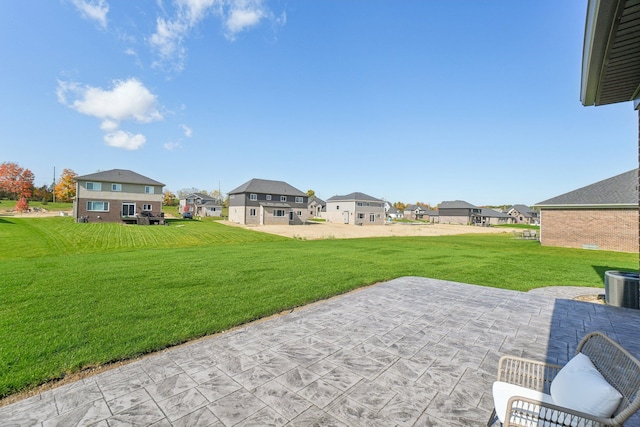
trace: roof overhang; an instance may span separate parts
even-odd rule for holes
[[[635,110],[640,107],[640,0],[588,0],[582,63],[581,102],[586,106],[611,104],[620,102],[633,101]]]
[[[551,205],[534,205],[541,209],[553,210],[572,209],[635,209],[639,208],[638,204],[628,203],[630,204],[573,204]]]

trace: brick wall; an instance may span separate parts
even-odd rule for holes
[[[637,253],[639,245],[638,238],[639,234],[638,209],[594,209],[556,210],[542,209],[541,214],[541,244],[547,246],[556,246],[576,248],[586,248]]]

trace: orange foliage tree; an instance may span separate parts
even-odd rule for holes
[[[57,201],[66,202],[70,202],[75,197],[76,193],[76,182],[75,178],[79,175],[71,169],[64,169],[61,174],[59,182],[55,185],[54,192]]]
[[[34,176],[32,172],[28,169],[20,167],[17,163],[9,162],[0,163],[0,191],[5,193],[14,200],[17,200],[23,197],[28,198],[32,196]]]
[[[24,196],[19,199],[15,206],[15,210],[19,212],[25,212],[29,210],[29,204],[26,198]]]

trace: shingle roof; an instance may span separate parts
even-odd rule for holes
[[[369,201],[382,202],[382,200],[373,197],[359,192],[355,192],[345,195],[336,195],[328,199],[327,201],[340,201],[345,200],[352,201],[350,200],[365,201]]]
[[[481,208],[481,216],[487,217],[500,218],[512,218],[511,216],[505,213],[501,212],[488,208]]]
[[[439,209],[477,209],[477,207],[465,201],[455,200],[457,201],[444,201],[439,205]]]
[[[517,204],[512,206],[509,210],[514,209],[520,214],[527,218],[535,217],[537,216],[537,212],[528,206],[526,205],[521,204]]]
[[[296,196],[306,196],[308,195],[285,182],[272,180],[258,179],[254,178],[233,190],[228,193],[229,194],[249,193],[272,194]]]
[[[536,206],[560,206],[601,205],[638,205],[638,169],[634,169],[629,171],[578,189],[549,199],[536,204]]]
[[[114,169],[100,172],[75,177],[76,181],[92,181],[120,183],[137,184],[151,185],[164,186],[165,184],[134,172],[130,170],[118,169]]]

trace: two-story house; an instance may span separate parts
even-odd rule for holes
[[[359,192],[355,192],[347,195],[337,195],[332,197],[327,200],[326,213],[326,218],[328,222],[342,223],[356,225],[384,225],[385,221],[385,216],[384,201]]]
[[[115,222],[150,223],[164,223],[162,209],[164,184],[129,170],[114,169],[76,177],[76,195],[73,208],[73,214],[77,222],[91,222],[96,221]],[[146,218],[139,221],[138,218]]]
[[[253,179],[229,192],[229,220],[238,224],[253,225],[286,224],[291,225],[304,223],[309,219],[308,195],[285,182],[261,179]]]
[[[179,212],[182,213],[189,212],[194,216],[199,216],[203,217],[207,216],[214,217],[222,217],[222,203],[206,194],[200,193],[192,193],[179,200]]]
[[[457,201],[443,201],[439,206],[439,223],[446,223],[466,225],[471,225],[480,224],[482,221],[481,209],[465,201],[455,200]]]

